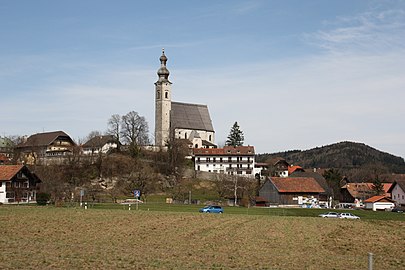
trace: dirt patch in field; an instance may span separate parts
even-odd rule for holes
[[[192,213],[166,213],[141,211],[64,209],[32,207],[0,207],[0,221],[2,233],[0,243],[3,248],[0,257],[0,269],[114,269],[118,268],[133,269],[367,269],[367,255],[369,251],[375,254],[375,269],[405,269],[405,259],[404,241],[405,237],[405,222],[397,221],[358,221],[292,217],[196,214]]]

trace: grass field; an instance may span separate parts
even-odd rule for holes
[[[225,208],[225,214],[201,214],[196,212],[197,206],[183,206],[151,204],[141,205],[139,211],[128,211],[123,205],[96,205],[86,210],[78,208],[63,208],[28,206],[0,206],[1,246],[0,269],[367,269],[367,254],[371,251],[374,255],[374,269],[405,269],[405,215],[390,213],[376,213],[356,210],[356,214],[362,214],[362,220],[348,220],[326,219],[315,217],[319,212],[306,209],[292,209],[298,216],[294,216],[290,209],[267,209]]]

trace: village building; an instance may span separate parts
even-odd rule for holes
[[[395,204],[393,200],[385,196],[373,196],[364,201],[364,207],[365,209],[369,209],[374,211],[381,210],[387,210],[391,209],[395,207]]]
[[[36,195],[39,189],[38,185],[41,181],[35,174],[30,172],[30,171],[26,166],[22,165],[0,165],[0,203],[6,204],[11,203],[28,203],[36,201]]]
[[[267,204],[269,205],[286,206],[313,207],[319,205],[321,197],[319,196],[325,191],[314,178],[308,177],[269,177],[264,183],[259,190],[259,198]]]
[[[395,201],[396,205],[401,206],[405,206],[405,179],[399,179],[394,182],[388,192],[390,192],[392,200]]]
[[[375,191],[373,183],[348,183],[340,188],[340,194],[340,200],[339,198],[340,203],[346,203],[353,204],[357,207],[360,207],[360,203],[364,203],[364,201],[376,195],[376,191]],[[387,197],[391,197],[390,196],[389,190],[393,183],[383,183],[383,188],[384,194],[380,194]]]
[[[113,135],[104,135],[100,136],[96,136],[87,141],[86,143],[82,145],[82,153],[85,155],[108,154],[107,153],[112,150],[117,149],[119,142],[115,139]]]
[[[194,162],[196,171],[200,171],[216,173],[221,173],[233,175],[245,176],[254,178],[257,173],[261,173],[255,168],[255,151],[253,146],[226,146],[222,148],[197,148],[193,149]]]
[[[62,131],[55,131],[53,132],[38,133],[28,137],[26,141],[16,146],[16,148],[20,155],[20,160],[24,162],[29,165],[36,164],[38,161],[49,162],[53,159],[57,162],[60,162],[59,158],[68,156],[73,153],[73,149],[76,145],[69,135]]]
[[[12,158],[13,154],[14,146],[14,144],[9,138],[5,137],[0,137],[0,154],[3,155],[8,158]]]
[[[207,105],[196,104],[176,102],[172,101],[172,92],[171,88],[172,82],[168,81],[170,73],[166,66],[167,58],[163,50],[160,58],[161,66],[157,72],[158,80],[155,84],[155,145],[159,148],[165,148],[170,139],[184,139],[189,140],[194,148],[209,148],[216,147],[215,142],[215,133]]]

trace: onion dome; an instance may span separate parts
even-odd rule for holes
[[[160,58],[161,66],[157,72],[157,74],[159,77],[159,81],[164,81],[168,80],[168,78],[170,74],[169,70],[166,67],[167,57],[165,56],[164,49],[162,49],[162,54]]]

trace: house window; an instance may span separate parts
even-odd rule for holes
[[[195,148],[198,148],[198,144],[195,144]]]
[[[231,162],[231,157],[228,157],[228,162]]]
[[[220,162],[222,163],[223,162],[223,158],[220,158]]]
[[[0,187],[2,187],[2,182],[0,182]]]
[[[216,158],[214,156],[213,161],[214,162],[216,162]]]
[[[197,161],[200,162],[200,157],[199,158],[198,156]]]
[[[237,174],[242,174],[242,171],[237,171]]]
[[[200,165],[198,165],[197,170],[200,171]]]
[[[14,196],[14,192],[7,192],[6,194],[6,198],[11,199],[9,198],[14,198],[15,194]]]
[[[210,162],[210,158],[209,157],[205,160],[208,162]]]

